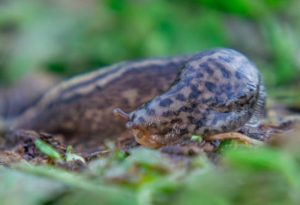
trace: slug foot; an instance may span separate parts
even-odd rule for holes
[[[236,132],[228,132],[230,133],[225,133],[213,135],[206,138],[205,137],[205,141],[227,140],[234,140],[239,142],[243,144],[250,145],[262,145],[263,143],[262,141],[252,138],[249,137],[249,136]]]

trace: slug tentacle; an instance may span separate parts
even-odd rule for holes
[[[113,114],[117,117],[126,121],[129,121],[130,119],[129,114],[128,114],[121,109],[120,108],[116,108],[113,110]]]

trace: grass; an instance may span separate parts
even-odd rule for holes
[[[156,150],[151,150],[144,148],[133,149],[128,156],[119,157],[119,151],[114,151],[107,157],[101,157],[89,163],[84,171],[80,172],[69,171],[53,166],[40,166],[24,163],[13,165],[14,168],[0,167],[0,178],[1,182],[0,191],[1,205],[18,204],[26,205],[87,204],[144,204],[148,205],[157,204],[173,204],[180,205],[187,204],[191,205],[196,204],[281,204],[289,205],[299,204],[300,198],[298,194],[300,190],[300,153],[290,150],[285,147],[262,146],[258,147],[247,147],[240,145],[229,146],[228,140],[220,152],[218,163],[213,163],[203,154],[192,158],[188,165],[180,160],[176,162]]]

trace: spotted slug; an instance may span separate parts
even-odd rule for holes
[[[137,142],[148,147],[158,147],[169,144],[175,143],[183,137],[192,134],[198,134],[206,136],[216,133],[231,131],[239,131],[248,132],[257,126],[264,109],[265,94],[260,74],[254,65],[244,56],[236,51],[229,49],[208,50],[192,56],[182,56],[170,58],[157,58],[126,62],[103,68],[87,74],[83,74],[65,81],[55,86],[43,95],[40,100],[19,117],[9,122],[7,126],[12,130],[17,129],[26,129],[64,135],[68,142],[76,146],[84,143],[84,147],[96,147],[106,139],[114,139],[128,130],[132,132]],[[113,117],[113,109],[115,114],[123,119]],[[126,127],[123,118],[127,121]]]
[[[199,53],[189,58],[183,66],[177,78],[169,89],[128,114],[117,108],[114,112],[128,121],[126,127],[131,130],[137,142],[145,146],[155,148],[174,143],[186,136],[194,134],[203,136],[205,138],[210,135],[232,131],[244,131],[252,137],[258,137],[248,131],[255,130],[264,112],[265,98],[265,93],[260,74],[257,68],[243,55],[235,50],[227,49],[216,49]]]

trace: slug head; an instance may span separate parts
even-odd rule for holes
[[[184,123],[178,116],[178,112],[172,111],[172,106],[164,107],[166,108],[160,107],[161,99],[157,97],[142,106],[129,114],[125,113],[120,109],[115,109],[114,112],[115,114],[125,120],[126,120],[126,127],[131,130],[134,136],[136,141],[140,144],[146,147],[154,148],[158,148],[168,144],[172,144],[182,137],[183,135],[188,133],[187,128],[188,124]]]

